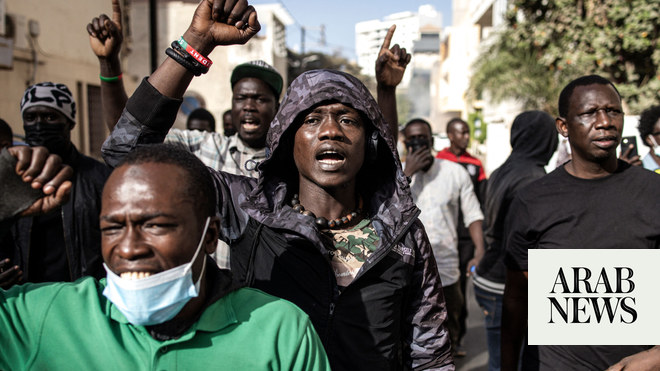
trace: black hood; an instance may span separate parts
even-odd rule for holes
[[[314,70],[302,74],[292,82],[269,129],[267,141],[268,157],[259,166],[260,173],[257,185],[248,197],[247,203],[242,206],[255,219],[270,225],[279,224],[275,219],[279,217],[290,218],[288,201],[293,193],[297,193],[298,181],[297,171],[293,162],[293,137],[298,127],[296,118],[301,114],[322,103],[336,102],[348,105],[360,112],[368,125],[367,132],[378,132],[378,150],[375,162],[365,162],[358,176],[358,189],[365,198],[365,207],[378,230],[380,220],[386,230],[397,229],[411,220],[410,216],[417,211],[409,191],[409,185],[401,167],[393,136],[388,131],[388,127],[376,102],[366,87],[357,79],[349,74],[332,70]]]
[[[511,137],[510,141],[512,148],[511,158],[532,160],[539,165],[545,166],[548,162],[557,148],[558,142],[558,135],[555,124],[555,120],[548,114],[542,111],[527,111],[518,115],[514,120],[511,129]]]
[[[279,159],[292,153],[293,147],[292,137],[298,126],[292,127],[299,115],[322,103],[338,102],[350,106],[359,111],[369,123],[369,129],[379,131],[382,145],[389,147],[389,151],[380,151],[387,158],[380,158],[381,161],[393,162],[400,167],[397,152],[391,136],[387,132],[387,125],[377,104],[368,90],[359,80],[349,74],[332,70],[313,70],[302,74],[292,82],[270,127],[267,139],[267,146],[271,155],[261,165],[261,171],[267,174],[272,167],[273,158]]]
[[[502,266],[502,255],[498,255],[503,235],[504,223],[508,213],[508,207],[517,191],[533,181],[545,175],[544,167],[552,156],[558,144],[558,135],[553,118],[543,111],[527,111],[518,115],[513,122],[511,130],[511,137],[512,153],[503,164],[491,174],[488,184],[485,206],[486,216],[485,238],[490,248],[495,247],[496,252],[487,252],[478,269],[478,274],[484,275],[483,267],[493,263],[493,259],[501,259],[498,263]]]

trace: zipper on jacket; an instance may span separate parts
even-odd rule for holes
[[[335,276],[334,275],[334,271],[330,266],[328,277],[329,281],[330,293],[330,302],[328,306],[328,315],[326,323],[325,336],[326,343],[328,344],[328,347],[333,347],[329,344],[331,344],[332,335],[334,331],[333,325],[335,312],[336,304],[340,296]]]
[[[336,305],[334,301],[330,303],[328,309],[328,318],[326,324],[325,337],[326,343],[328,348],[331,348],[335,346],[332,344],[332,334],[334,333],[334,329],[333,326],[335,309]]]

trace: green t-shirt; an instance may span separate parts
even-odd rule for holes
[[[227,295],[207,307],[198,321],[179,338],[163,341],[154,340],[144,327],[131,325],[116,307],[102,295],[104,284],[91,278],[84,278],[74,283],[28,284],[14,287],[7,291],[0,290],[0,370],[209,370],[213,369],[238,370],[330,370],[324,349],[306,314],[289,302],[250,288],[242,288]]]

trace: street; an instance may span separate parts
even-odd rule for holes
[[[468,316],[467,323],[468,329],[463,341],[463,348],[467,353],[466,357],[459,358],[455,358],[456,371],[487,371],[488,356],[486,340],[486,334],[484,326],[484,314],[475,300],[473,286],[470,280],[466,292],[466,298],[468,305]]]

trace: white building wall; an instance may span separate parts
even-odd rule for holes
[[[410,117],[406,118],[400,118],[401,120],[410,119],[414,117],[421,117],[428,120],[431,116],[432,97],[431,82],[434,75],[433,71],[437,68],[438,56],[436,53],[416,53],[408,67],[412,72],[411,77],[411,81],[406,92],[411,102],[411,108]]]
[[[484,120],[488,125],[488,136],[486,146],[480,146],[478,152],[483,151],[482,160],[488,174],[501,165],[510,152],[509,137],[510,126],[514,118],[521,110],[520,105],[514,101],[510,101],[494,104],[485,96],[479,102],[469,102],[466,95],[472,73],[471,67],[479,55],[481,49],[493,31],[504,24],[504,16],[507,6],[507,0],[454,0],[452,5],[454,14],[452,26],[446,29],[446,56],[441,62],[439,78],[435,83],[437,96],[433,117],[441,117],[445,119],[450,116],[458,116],[466,120],[470,113],[475,111],[475,103],[482,109]]]
[[[394,13],[380,20],[372,20],[360,22],[355,25],[356,43],[357,63],[360,67],[363,74],[371,76],[375,76],[374,66],[381,46],[388,29],[391,25],[396,24],[397,27],[392,40],[392,45],[397,44],[409,52],[412,51],[414,41],[419,40],[421,33],[421,28],[427,26],[442,27],[442,14],[436,11],[432,5],[423,5],[418,8],[418,12],[406,12]],[[406,89],[411,77],[411,69],[408,69],[405,74],[400,88]]]
[[[512,122],[517,115],[522,112],[520,103],[513,100],[509,100],[497,104],[491,103],[485,104],[482,111],[485,123],[489,123],[487,127],[488,133],[486,144],[484,169],[488,175],[496,169],[504,162],[511,152],[510,141],[510,130]],[[484,96],[484,102],[489,102],[488,97]]]
[[[465,95],[469,85],[470,73],[469,67],[474,60],[479,46],[478,41],[479,27],[472,25],[460,25],[445,28],[450,37],[447,41],[448,54],[448,58],[443,61],[440,68],[442,77],[441,84],[438,89],[440,99],[439,104],[434,107],[439,112],[446,111],[457,111],[461,112],[461,116],[466,116],[468,107]]]

